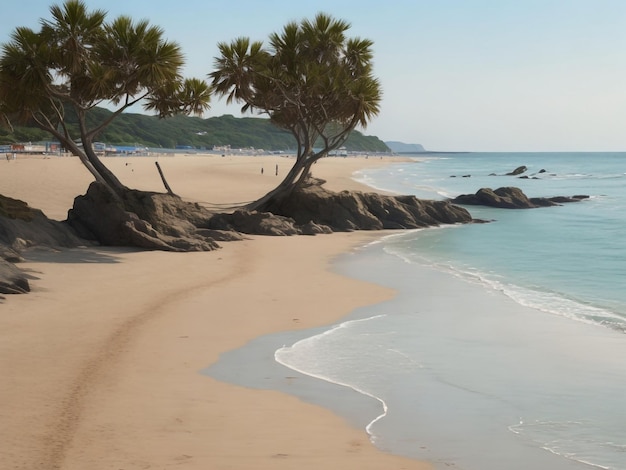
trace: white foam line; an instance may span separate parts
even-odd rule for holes
[[[598,468],[605,470],[611,470],[611,467],[604,466],[583,460],[580,460],[568,455],[565,455],[554,450],[546,446],[541,446],[541,449],[545,450],[553,454],[566,459],[577,462],[587,465],[591,467]]]
[[[375,443],[375,437],[371,431],[372,426],[387,415],[388,409],[386,402],[382,399],[370,393],[356,387],[352,385],[330,379],[330,378],[320,375],[308,372],[288,364],[278,358],[277,355],[280,351],[291,348],[284,347],[276,350],[274,357],[276,362],[288,368],[304,375],[325,381],[332,384],[350,388],[356,392],[376,400],[380,403],[383,409],[383,412],[370,422],[365,428],[366,431],[370,437],[370,442]]]
[[[338,329],[342,328],[351,323],[366,321],[386,316],[385,313],[362,319],[346,321],[322,333],[299,341],[290,346],[284,346],[275,351],[274,356],[275,361],[283,366],[307,376],[322,380],[333,384],[349,388],[365,396],[372,398],[381,404],[383,412],[370,422],[365,428],[373,444],[375,441],[375,437],[371,431],[372,426],[387,415],[388,409],[386,402],[381,398],[357,387],[349,384],[333,380],[327,377],[317,374],[311,373],[294,366],[290,365],[283,361],[278,357],[281,351],[292,349],[300,343],[309,340],[318,336],[323,336],[329,334]]]
[[[624,317],[608,309],[585,304],[553,292],[537,290],[510,283],[505,283],[498,280],[491,275],[474,269],[464,269],[460,266],[456,266],[426,259],[416,253],[404,254],[392,246],[386,245],[384,249],[385,253],[392,255],[410,264],[416,264],[432,268],[468,282],[480,285],[490,291],[498,292],[513,300],[520,305],[550,314],[593,326],[608,328],[626,333],[624,325]],[[448,225],[435,228],[456,228],[458,225]],[[383,242],[384,238],[378,242]]]

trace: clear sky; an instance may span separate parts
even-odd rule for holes
[[[167,38],[180,44],[187,58],[185,75],[204,78],[212,71],[218,43],[246,35],[254,40],[265,40],[270,33],[278,31],[289,21],[312,17],[320,11],[352,23],[349,35],[372,39],[374,43],[375,73],[381,82],[384,93],[380,115],[362,132],[388,140],[422,144],[428,150],[505,151],[626,151],[626,0],[318,0],[303,2],[291,0],[240,0],[232,2],[209,0],[85,0],[90,7],[106,9],[112,17],[123,14],[161,26]],[[38,27],[38,19],[49,18],[49,6],[60,1],[46,0],[4,0],[0,22],[0,42],[6,42],[15,26]],[[215,98],[207,117],[228,114],[240,116],[239,106],[228,107]]]

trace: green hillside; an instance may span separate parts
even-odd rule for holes
[[[229,115],[204,119],[199,117],[177,116],[165,119],[139,114],[126,113],[117,117],[103,133],[96,140],[112,145],[137,145],[151,147],[174,148],[178,146],[189,146],[200,149],[210,149],[216,146],[229,145],[233,148],[251,148],[275,151],[295,149],[295,141],[291,134],[272,125],[268,119],[247,117],[239,119]],[[18,142],[30,142],[51,140],[51,136],[35,127],[19,126],[13,132],[0,128],[0,145]],[[345,144],[348,151],[385,152],[389,150],[385,143],[375,136],[366,136],[355,130]],[[96,108],[92,117],[100,121],[112,113],[108,109]],[[73,124],[74,135],[78,136],[77,126]],[[72,123],[71,115],[67,120]]]

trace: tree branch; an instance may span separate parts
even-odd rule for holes
[[[129,101],[127,96],[126,103],[121,107],[113,112],[110,116],[97,126],[86,133],[91,140],[97,135],[110,124],[113,120],[127,109],[143,99],[150,94],[147,92],[139,98]]]

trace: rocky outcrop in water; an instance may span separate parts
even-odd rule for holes
[[[563,196],[553,197],[528,198],[521,189],[514,187],[502,187],[495,190],[488,188],[482,188],[473,194],[466,194],[458,196],[450,201],[453,203],[463,205],[480,205],[499,208],[516,209],[522,209],[555,206],[570,202],[578,202],[589,197],[585,195],[578,195],[570,197]]]
[[[524,173],[529,169],[525,166],[523,165],[518,167],[512,171],[506,174],[508,176],[516,176]]]

